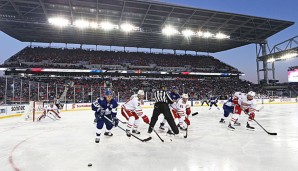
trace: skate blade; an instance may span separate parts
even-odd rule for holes
[[[233,131],[235,131],[235,129],[229,128],[228,129],[228,130]]]
[[[255,131],[255,129],[252,129],[246,128],[246,130],[253,131]]]

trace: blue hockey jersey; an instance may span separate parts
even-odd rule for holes
[[[223,104],[228,107],[233,107],[233,98],[231,95],[226,102]]]
[[[218,101],[217,97],[210,97],[209,102],[213,103],[217,103]]]
[[[169,94],[173,101],[174,100],[178,100],[180,97],[180,95],[173,92],[170,92]]]
[[[117,108],[118,104],[116,100],[113,99],[108,103],[105,97],[99,97],[101,98],[97,98],[92,104],[92,110],[95,111],[96,114],[101,115],[110,115],[111,113],[112,117],[116,117],[117,113]]]

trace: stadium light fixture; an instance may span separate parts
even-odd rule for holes
[[[77,28],[83,29],[88,28],[90,26],[90,22],[86,21],[87,20],[83,20],[79,19],[81,20],[77,20],[74,22],[74,26],[79,27]]]
[[[166,27],[162,29],[162,33],[168,36],[175,35],[175,34],[179,34],[179,31],[171,26],[166,26]]]
[[[209,32],[204,32],[203,35],[204,38],[209,38],[213,36],[213,34]]]
[[[297,56],[298,54],[296,53],[288,53],[284,55],[279,58],[283,60],[284,59],[289,59]]]
[[[203,32],[202,31],[198,31],[197,34],[200,38],[201,37],[203,36]]]
[[[217,33],[215,36],[215,38],[220,39],[228,39],[231,37],[227,35],[222,33]]]
[[[126,23],[125,23],[120,26],[122,31],[127,32],[133,31],[135,28],[132,24]]]
[[[96,29],[100,26],[97,25],[99,24],[95,22],[90,22],[90,26],[92,29]]]
[[[108,31],[114,29],[115,26],[111,23],[109,22],[102,22],[101,24],[100,22],[100,27],[104,30]]]
[[[53,18],[49,18],[48,21],[49,23],[55,26],[60,27],[65,27],[69,25],[70,25],[70,21],[68,19],[61,17],[51,17]]]
[[[186,29],[188,30],[183,30],[182,33],[185,37],[190,37],[194,35],[195,33],[191,30]]]
[[[276,60],[273,58],[271,58],[267,60],[268,63],[273,62]]]

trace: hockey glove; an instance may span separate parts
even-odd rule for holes
[[[250,113],[249,115],[249,119],[254,120],[255,116],[255,113]]]
[[[119,119],[115,117],[113,119],[113,123],[115,127],[117,127],[119,123]]]
[[[145,123],[149,124],[149,119],[145,114],[142,118]]]
[[[187,118],[185,118],[184,122],[188,125],[190,125],[190,120]]]
[[[105,111],[103,110],[98,110],[97,112],[100,117],[103,117],[105,115]]]
[[[191,114],[191,109],[190,108],[186,108],[186,114],[189,115]]]

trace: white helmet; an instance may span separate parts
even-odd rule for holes
[[[183,98],[187,98],[188,99],[189,98],[188,94],[182,94],[181,98],[182,97]]]
[[[138,90],[138,93],[136,94],[140,95],[144,95],[144,91],[142,90]]]
[[[246,94],[253,97],[255,96],[255,92],[251,91]]]
[[[241,96],[241,92],[236,92],[235,91],[234,96],[238,97]]]

